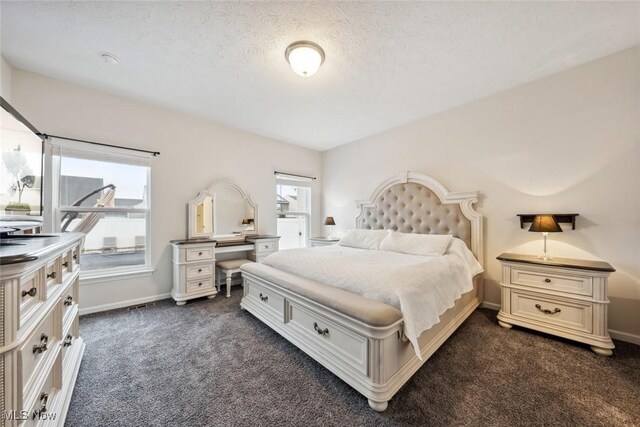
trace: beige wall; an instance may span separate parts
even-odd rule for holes
[[[0,58],[0,94],[3,98],[9,102],[11,102],[11,92],[12,68],[1,55]]]
[[[356,212],[354,200],[367,199],[380,181],[408,170],[425,173],[439,180],[452,191],[482,191],[478,210],[485,216],[486,302],[499,303],[499,264],[494,257],[506,251],[536,254],[542,251],[542,236],[519,229],[516,214],[533,212],[580,213],[575,232],[564,226],[565,232],[551,235],[550,251],[556,256],[598,258],[610,262],[617,270],[610,279],[610,329],[640,335],[640,46],[576,68],[493,95],[374,136],[324,152],[323,214],[335,216],[338,230],[353,227]]]
[[[314,230],[320,230],[321,185],[321,153],[294,146],[211,122],[133,101],[20,70],[14,68],[12,78],[13,106],[42,132],[158,151],[162,154],[152,160],[151,200],[152,204],[151,226],[152,262],[156,272],[150,277],[82,285],[81,292],[83,309],[131,300],[147,298],[169,292],[171,287],[171,257],[168,243],[170,239],[184,238],[186,234],[186,203],[201,190],[218,180],[233,180],[246,190],[259,206],[260,232],[267,234],[276,232],[274,170],[317,176],[313,189]]]

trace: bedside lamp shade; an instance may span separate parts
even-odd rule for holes
[[[528,231],[531,232],[546,232],[544,233],[553,232],[561,232],[563,231],[559,225],[559,224],[554,216],[549,214],[545,214],[543,215],[536,215],[533,220],[532,224]]]
[[[562,230],[554,216],[549,214],[541,214],[535,216],[533,220],[532,224],[528,231],[531,232],[542,232],[544,240],[544,250],[543,254],[537,257],[542,258],[544,261],[554,258],[547,253],[547,234],[550,232],[562,232]]]
[[[330,226],[334,226],[336,225],[333,217],[331,216],[329,216],[325,218],[324,225]]]

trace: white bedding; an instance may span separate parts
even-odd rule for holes
[[[390,305],[399,309],[403,313],[404,332],[413,346],[418,358],[422,359],[417,339],[421,333],[439,322],[439,317],[447,310],[452,307],[457,299],[473,288],[472,277],[484,271],[464,243],[458,239],[454,239],[444,256],[436,257],[405,254],[391,251],[359,249],[342,246],[331,246],[285,250],[270,255],[263,262],[268,266],[349,291]]]

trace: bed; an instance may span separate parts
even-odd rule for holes
[[[322,267],[336,258],[337,253],[350,259],[375,263],[377,254],[362,254],[342,248],[323,247],[310,249],[296,253],[299,258],[287,261],[283,256],[280,262],[295,263],[298,269],[273,261],[268,265],[253,263],[242,267],[244,293],[240,306],[269,326],[366,397],[370,406],[377,411],[384,411],[393,396],[481,303],[482,293],[482,278],[480,274],[474,277],[469,290],[457,294],[454,304],[435,319],[436,323],[412,339],[407,332],[408,321],[395,303],[378,297],[370,298],[367,292],[356,293],[339,286],[340,276],[313,275],[305,270],[316,261]],[[425,175],[409,172],[403,175],[386,180],[377,187],[369,201],[358,203],[359,213],[356,219],[356,228],[371,230],[391,230],[409,233],[452,235],[464,243],[479,263],[483,265],[482,244],[482,216],[473,209],[478,197],[476,192],[452,193],[437,181]],[[397,258],[401,262],[409,258]]]

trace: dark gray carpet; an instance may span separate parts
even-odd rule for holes
[[[526,426],[535,425],[640,425],[640,347],[618,341],[614,358],[602,358],[578,344],[519,329],[505,330],[497,326],[494,310],[477,310],[402,389],[392,400],[386,413],[377,413],[370,409],[365,398],[249,314],[239,309],[242,288],[237,287],[229,299],[199,300],[178,308],[168,299],[148,308],[107,312],[81,317],[80,329],[87,346],[67,419],[67,426],[165,426],[170,425],[201,426],[260,426],[478,425]]]

